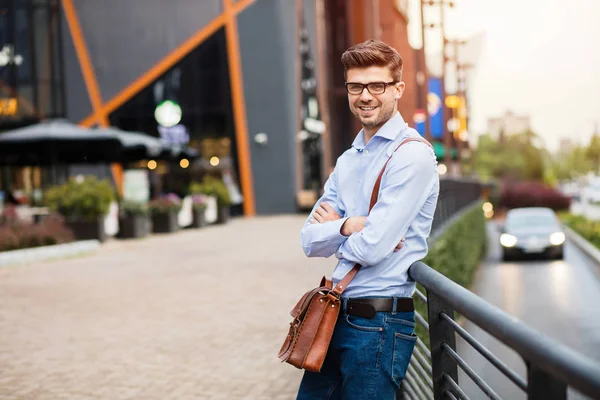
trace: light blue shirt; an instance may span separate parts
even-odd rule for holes
[[[338,261],[332,276],[335,285],[358,263],[363,266],[344,292],[343,297],[391,296],[410,297],[414,294],[415,284],[409,277],[407,271],[411,264],[426,257],[428,249],[427,242],[439,194],[439,180],[435,155],[430,147],[420,142],[408,142],[393,153],[397,146],[406,138],[420,138],[419,134],[405,123],[400,114],[397,114],[381,127],[373,138],[365,145],[363,130],[359,132],[351,147],[338,158],[335,168],[325,184],[323,196],[317,202],[301,231],[301,241],[304,252],[309,257],[329,257],[335,254]],[[313,224],[309,222],[321,202],[326,202],[342,216],[340,220]],[[368,216],[363,230],[348,237],[342,235],[340,229],[349,216]],[[376,180],[387,158],[394,154],[384,173],[377,202],[369,215],[368,210],[372,191]],[[406,240],[398,252],[392,251],[404,236]]]

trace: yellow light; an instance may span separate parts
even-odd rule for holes
[[[453,108],[451,109],[458,108],[460,104],[460,99],[458,96],[454,95],[448,95],[450,96],[446,96],[445,103],[445,105],[449,108]]]
[[[153,170],[157,168],[157,162],[155,160],[151,160],[149,161],[148,162],[148,166],[147,164],[148,169]]]
[[[181,159],[183,160],[180,160],[180,167],[186,169],[184,168],[188,168],[190,164],[189,160],[185,159]]]
[[[485,211],[484,214],[485,218],[490,219],[494,216],[494,211],[492,210],[488,211]]]
[[[438,164],[437,168],[439,175],[445,175],[447,173],[447,169],[446,165],[442,164]]]
[[[12,116],[16,115],[18,106],[17,99],[15,98],[6,98],[8,99],[2,98],[4,99],[0,99],[0,115],[7,116]]]
[[[486,213],[493,211],[493,205],[489,202],[485,202],[482,207],[483,211]]]
[[[215,156],[214,156],[209,160],[211,161],[209,161],[212,166],[218,166],[220,162],[219,158]]]

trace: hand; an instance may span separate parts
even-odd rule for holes
[[[361,232],[364,227],[367,217],[361,216],[354,217],[350,217],[346,220],[342,226],[340,233],[345,236],[350,236],[351,234]]]
[[[308,221],[313,224],[318,223],[323,223],[337,220],[343,218],[327,203],[321,203],[312,215],[312,218]]]
[[[405,242],[406,238],[402,238],[401,240],[395,248],[394,251],[395,252],[399,251],[403,246],[403,242]]]

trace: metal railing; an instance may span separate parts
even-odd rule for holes
[[[483,186],[480,182],[463,178],[458,179],[450,178],[445,178],[440,180],[440,190],[439,197],[432,225],[432,232],[438,232],[443,230],[442,227],[451,219],[460,213],[463,209],[481,198],[482,190]]]
[[[492,365],[525,393],[530,400],[555,400],[567,398],[567,388],[571,387],[594,399],[600,399],[600,365],[566,346],[528,327],[521,322],[421,262],[416,262],[409,268],[409,275],[426,289],[427,295],[418,290],[414,297],[427,305],[427,320],[416,311],[416,321],[429,332],[429,349],[420,337],[416,345],[398,398],[411,399],[469,399],[459,384],[458,367],[491,399],[502,399],[457,352],[456,341],[457,334],[484,357]],[[523,378],[513,371],[454,320],[455,311],[518,353],[524,361],[527,368],[527,377]]]

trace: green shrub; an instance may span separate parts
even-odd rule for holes
[[[583,216],[571,214],[566,212],[564,213],[560,213],[559,216],[563,223],[598,248],[600,248],[600,221],[589,220]]]
[[[147,203],[136,202],[132,201],[125,201],[121,203],[119,208],[121,215],[126,216],[146,216],[150,214],[150,209]]]
[[[59,213],[67,218],[81,219],[86,220],[93,220],[107,214],[111,203],[115,198],[114,190],[108,180],[99,180],[93,176],[88,176],[82,179],[72,178],[64,184],[52,187],[46,192],[45,197],[46,203],[50,209]]]
[[[482,203],[477,203],[450,226],[435,242],[430,245],[429,251],[423,262],[456,283],[468,289],[473,282],[476,271],[487,250],[487,236],[486,221],[482,209]],[[415,299],[416,310],[427,320],[427,306],[419,300]],[[417,335],[429,346],[428,332],[417,324]],[[417,285],[418,289],[426,295],[426,291],[421,285]]]
[[[230,206],[232,202],[227,188],[223,181],[214,177],[208,175],[204,177],[203,182],[194,182],[190,185],[189,190],[190,194],[200,194],[216,196],[218,205],[221,206]]]

